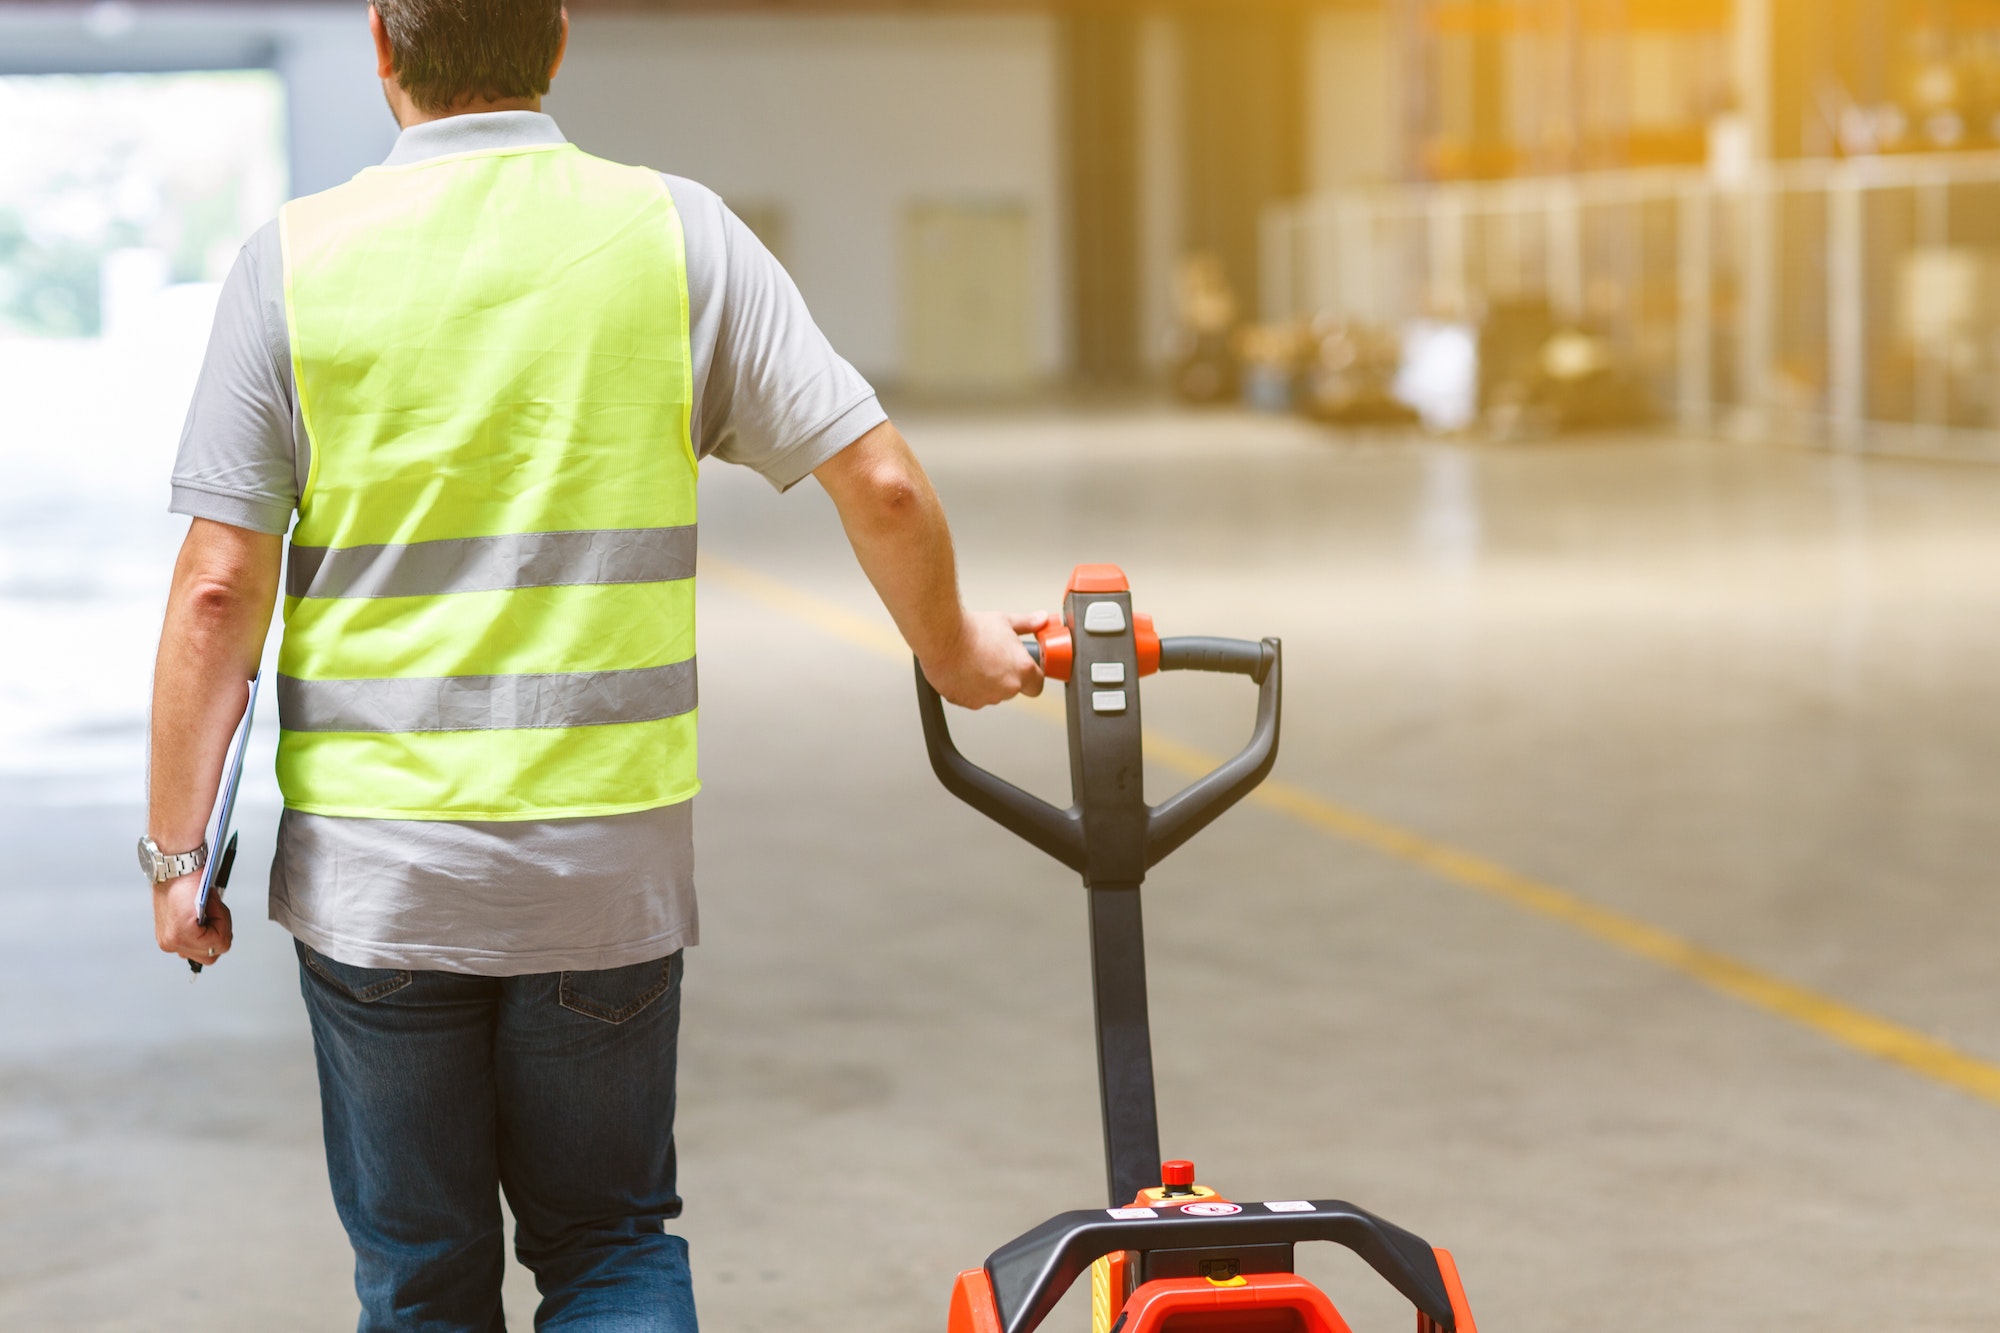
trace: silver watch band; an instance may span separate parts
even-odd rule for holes
[[[141,867],[155,884],[190,874],[204,867],[208,858],[209,850],[206,840],[190,851],[172,854],[163,853],[151,836],[141,837],[139,844],[139,859]]]

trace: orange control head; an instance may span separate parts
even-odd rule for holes
[[[1070,627],[1065,623],[1053,620],[1036,635],[1041,645],[1043,674],[1047,679],[1064,682],[1071,678],[1074,656]],[[1082,564],[1075,567],[1065,592],[1066,597],[1076,594],[1130,593],[1129,581],[1121,568],[1112,564]],[[1143,677],[1157,673],[1160,661],[1160,640],[1151,615],[1135,612],[1132,617],[1138,674]]]
[[[1083,564],[1075,567],[1066,591],[1070,593],[1110,593],[1130,591],[1128,580],[1120,567],[1109,564]]]

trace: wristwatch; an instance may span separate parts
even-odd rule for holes
[[[164,854],[150,835],[140,837],[138,844],[138,859],[141,868],[156,885],[194,872],[204,867],[208,859],[209,849],[205,840],[193,850],[176,854]]]

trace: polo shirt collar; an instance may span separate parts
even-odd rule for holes
[[[396,167],[448,155],[485,150],[567,142],[553,118],[541,112],[512,110],[483,113],[468,113],[420,123],[401,131],[383,166]]]

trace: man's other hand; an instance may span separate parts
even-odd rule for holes
[[[209,907],[210,921],[206,928],[196,925],[196,911],[202,875],[198,872],[156,885],[153,891],[156,937],[159,950],[208,967],[218,961],[230,948],[234,938],[231,915],[219,894],[212,894]]]
[[[1030,615],[968,612],[963,615],[961,632],[950,650],[922,661],[924,674],[940,695],[950,702],[973,710],[1009,700],[1017,695],[1038,696],[1043,688],[1043,675],[1021,641],[1021,636],[1039,630],[1050,619],[1046,611]]]

